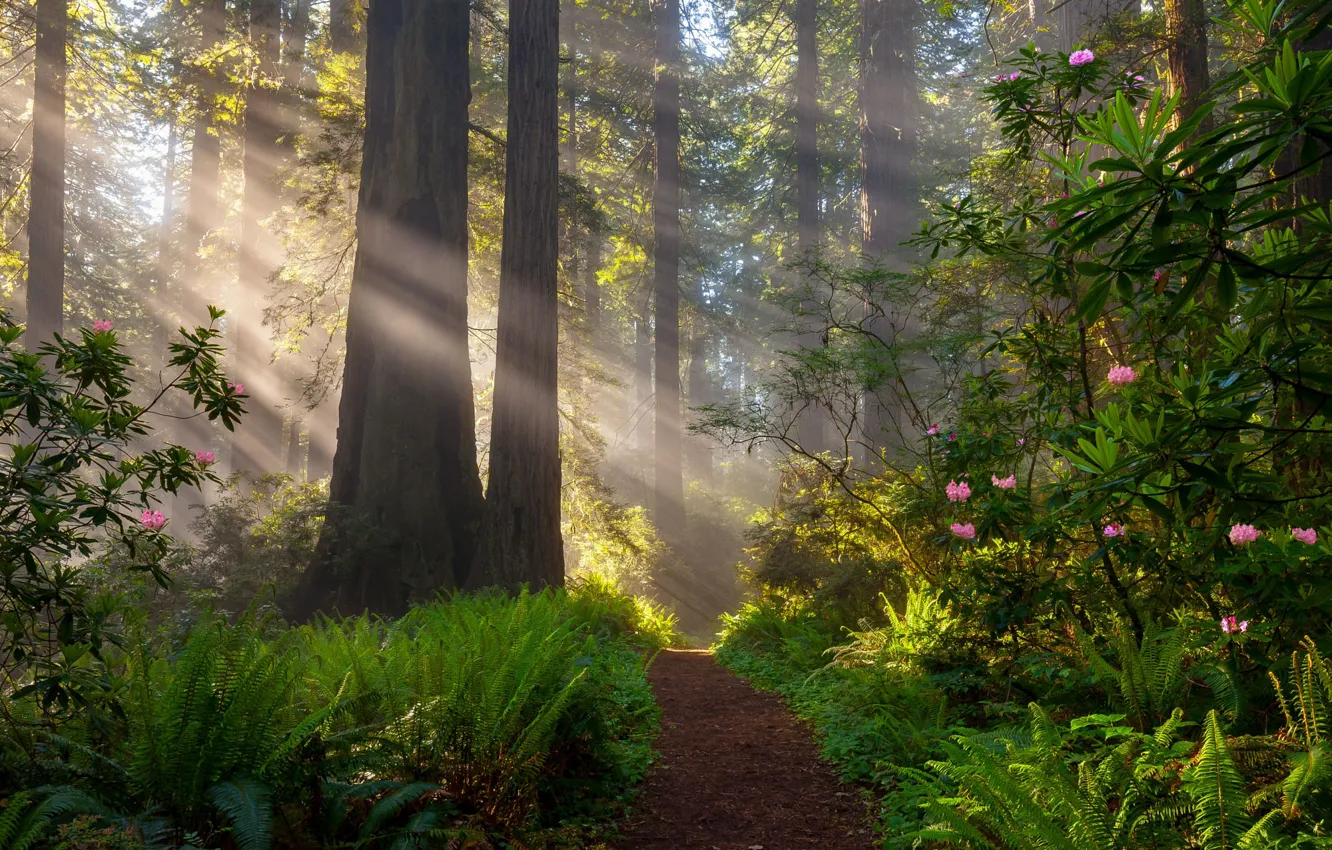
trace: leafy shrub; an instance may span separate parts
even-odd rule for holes
[[[137,452],[149,433],[150,416],[183,395],[189,405],[232,429],[243,412],[243,395],[225,380],[219,365],[218,330],[212,325],[181,332],[180,340],[171,344],[165,384],[143,403],[134,402],[135,388],[129,376],[133,365],[111,327],[80,328],[76,339],[22,340],[23,330],[0,313],[0,512],[5,522],[0,549],[0,689],[22,695],[39,692],[45,707],[63,708],[96,698],[98,659],[118,610],[114,600],[92,593],[77,566],[115,540],[128,554],[126,566],[164,584],[168,579],[160,564],[166,547],[160,530],[166,519],[153,509],[157,493],[216,479],[208,471],[209,458],[179,445]],[[214,325],[223,312],[210,308]]]
[[[392,624],[364,616],[281,631],[252,611],[233,624],[215,614],[194,625],[178,651],[166,656],[146,625],[138,629],[133,650],[110,661],[119,718],[74,716],[53,727],[29,700],[14,702],[4,743],[27,758],[6,760],[14,786],[67,787],[83,801],[49,822],[94,844],[102,834],[109,847],[125,833],[151,845],[249,848],[388,844],[394,842],[515,839],[558,827],[565,819],[589,821],[614,812],[648,764],[657,717],[642,660],[621,617],[634,606],[608,594],[578,599],[548,590],[540,595],[463,597],[414,609]],[[94,819],[80,826],[71,819],[79,813]]]

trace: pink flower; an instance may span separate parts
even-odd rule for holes
[[[1086,214],[1087,210],[1080,210],[1074,214],[1074,218],[1080,217]]]
[[[147,530],[157,530],[163,527],[166,521],[164,515],[159,511],[154,511],[150,509],[145,509],[141,515],[140,520],[141,525]]]
[[[950,481],[946,488],[946,494],[949,501],[954,502],[964,502],[971,496],[971,488],[967,482]]]
[[[1091,63],[1095,58],[1094,53],[1088,49],[1082,49],[1074,52],[1069,56],[1069,64],[1073,67],[1079,67]]]
[[[1020,72],[1015,71],[1010,74],[1007,79],[1011,82],[1019,79],[1021,75],[1020,76]]]
[[[938,424],[932,424],[926,431],[927,435],[932,436],[938,435],[940,431],[940,428]]]
[[[1158,282],[1159,283],[1164,276],[1165,272],[1163,269],[1158,269],[1153,272],[1152,278],[1154,282]]]
[[[947,438],[949,442],[955,441],[958,435],[954,432],[950,432]]]
[[[208,465],[214,463],[215,459],[215,453],[211,451],[205,451],[201,450],[196,452],[195,461],[201,465]]]
[[[1249,544],[1257,540],[1261,533],[1253,525],[1247,524],[1234,524],[1229,532],[1229,538],[1232,543],[1237,546]]]
[[[1019,437],[1017,440],[1017,445],[1020,447],[1024,446],[1025,442],[1025,438]]]
[[[245,389],[243,383],[238,383],[228,382],[227,385],[228,389],[233,393],[237,395],[243,394]]]
[[[1125,536],[1126,532],[1125,527],[1121,524],[1108,524],[1103,529],[1103,534],[1107,537],[1112,538]]]
[[[109,320],[95,320],[92,325],[94,333],[100,333],[112,331],[113,323]]]
[[[965,540],[971,540],[975,539],[976,533],[974,524],[970,523],[963,524],[961,523],[953,523],[950,527],[954,535]]]
[[[1016,479],[1015,475],[1011,475],[1005,478],[1001,479],[995,475],[991,475],[992,485],[1000,489],[1012,490],[1016,488]]]
[[[1129,366],[1115,366],[1110,369],[1107,375],[1107,381],[1114,386],[1118,387],[1130,384],[1134,382],[1138,376],[1135,370]]]
[[[1318,539],[1316,530],[1312,528],[1292,528],[1291,532],[1294,539],[1299,541],[1308,545],[1315,545]]]
[[[1249,621],[1237,621],[1237,617],[1233,616],[1221,618],[1220,626],[1224,634],[1242,633],[1246,632],[1250,624]]]

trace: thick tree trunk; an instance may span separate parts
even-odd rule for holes
[[[713,399],[712,389],[707,367],[707,353],[710,347],[710,338],[705,325],[703,294],[701,280],[695,295],[695,314],[692,322],[689,347],[690,359],[688,374],[688,396],[691,407],[710,403]],[[688,465],[690,478],[708,487],[712,482],[713,467],[711,444],[708,438],[698,435],[691,435],[688,440]]]
[[[558,313],[557,282],[558,240],[558,0],[510,0],[506,168],[490,462],[483,534],[470,587],[494,585],[512,589],[524,583],[534,588],[564,584],[564,565],[560,521],[561,478],[557,374]]]
[[[1209,84],[1208,55],[1207,14],[1203,0],[1165,0],[1167,31],[1167,57],[1171,92],[1179,94],[1180,99],[1176,119],[1181,123],[1191,117],[1205,98]]]
[[[819,116],[818,96],[819,82],[817,43],[817,0],[797,0],[796,11],[797,64],[796,75],[796,182],[798,237],[798,250],[807,257],[817,250],[821,239],[819,218],[820,186],[817,135]],[[811,407],[800,416],[797,425],[797,440],[804,451],[821,452],[827,449],[826,431],[828,418],[827,412],[818,407]],[[800,348],[811,349],[822,344],[823,334],[816,327],[796,339]],[[808,310],[816,305],[807,297],[804,305]]]
[[[64,221],[66,145],[65,96],[67,69],[67,35],[68,13],[66,0],[38,0],[36,8],[36,30],[33,144],[28,224],[29,259],[27,273],[27,318],[26,345],[32,350],[63,329],[65,228]]]
[[[679,82],[680,0],[654,0],[654,17],[656,32],[656,69],[653,102],[653,130],[655,141],[655,177],[653,194],[655,331],[655,518],[658,529],[669,542],[680,539],[685,525],[680,401],[679,314],[680,187],[679,182],[679,126],[680,92]]]
[[[377,0],[371,7],[367,38],[367,124],[357,222],[358,244],[347,327],[347,351],[330,497],[341,520],[327,523],[316,557],[290,607],[294,616],[307,616],[314,610],[401,612],[411,603],[460,584],[473,554],[481,507],[467,331],[467,140],[469,87],[467,69],[468,7],[466,0]],[[312,449],[311,473],[321,465]],[[350,534],[366,528],[365,538]]]
[[[279,89],[281,0],[251,0],[249,36],[257,57],[256,74],[246,93],[244,140],[242,215],[239,260],[239,291],[235,300],[233,350],[236,373],[248,392],[247,416],[234,437],[233,469],[257,475],[281,470],[282,439],[284,388],[271,362],[272,346],[263,325],[263,308],[271,285],[270,280],[278,268],[281,246],[264,222],[278,206],[278,191],[275,182],[283,151],[281,139],[284,128],[282,93]]]
[[[897,264],[892,252],[909,235],[914,191],[910,168],[914,151],[915,115],[914,46],[912,42],[912,0],[861,0],[861,208],[862,250],[870,262],[890,267]],[[863,412],[863,443],[867,462],[888,442],[888,424],[900,417],[890,393],[879,392],[866,395]],[[882,339],[891,331],[873,322],[870,330]]]

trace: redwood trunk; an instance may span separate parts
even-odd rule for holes
[[[655,177],[653,194],[655,331],[655,475],[654,480],[656,525],[668,542],[678,541],[685,525],[682,456],[679,338],[679,252],[680,248],[679,125],[680,93],[678,74],[680,31],[680,0],[655,0],[656,56],[653,127],[655,142]]]
[[[798,249],[807,259],[817,250],[820,240],[819,205],[820,185],[817,143],[818,115],[817,0],[797,0],[796,9],[797,63],[796,76],[796,182],[798,237]],[[798,443],[806,452],[821,452],[827,449],[826,432],[827,412],[816,406],[812,406],[799,417],[797,432]],[[801,334],[797,341],[802,349],[811,349],[821,345],[823,335],[820,328],[811,328],[808,332]],[[807,312],[818,305],[808,296],[804,302]]]
[[[564,584],[564,565],[560,521],[561,472],[559,447],[557,262],[558,258],[558,0],[511,0],[510,9],[506,167],[490,463],[483,535],[471,586],[493,585],[513,589],[524,583],[534,588]]]
[[[862,250],[870,262],[887,266],[894,263],[893,251],[909,234],[914,190],[910,172],[914,144],[914,51],[911,39],[911,0],[861,0],[861,206]],[[899,415],[888,392],[867,393],[863,407],[863,447],[868,461],[888,442],[888,425]],[[870,330],[882,339],[890,335],[882,320],[871,323]]]
[[[459,585],[473,554],[481,505],[467,331],[467,138],[469,89],[467,67],[468,11],[467,0],[377,0],[371,8],[367,39],[367,123],[357,221],[358,244],[348,316],[347,351],[330,497],[338,514],[326,525],[317,556],[291,606],[296,617],[318,610],[401,612],[411,603]]]
[[[1180,99],[1177,114],[1178,121],[1182,122],[1190,118],[1204,100],[1209,85],[1207,15],[1204,0],[1164,0],[1167,26],[1167,59],[1172,93],[1179,93]]]
[[[283,417],[279,409],[283,401],[283,386],[271,361],[271,345],[263,324],[263,310],[281,246],[263,221],[277,208],[277,189],[275,182],[282,153],[283,114],[281,94],[276,85],[280,71],[281,0],[251,0],[249,36],[257,58],[257,78],[252,80],[246,95],[243,172],[244,181],[239,262],[239,294],[235,300],[233,352],[237,380],[245,384],[248,396],[247,414],[234,439],[233,469],[257,475],[281,470]]]
[[[27,346],[32,350],[63,329],[64,261],[64,212],[66,147],[65,96],[67,69],[66,49],[68,13],[66,0],[38,0],[36,8],[36,28],[33,144],[28,224],[29,258],[27,274]]]

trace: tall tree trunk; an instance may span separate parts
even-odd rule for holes
[[[558,0],[510,0],[506,167],[490,461],[483,536],[470,586],[495,585],[512,589],[524,582],[535,588],[564,584],[564,564],[560,522],[561,471],[559,446],[557,265],[558,261]]]
[[[282,93],[278,87],[281,70],[281,0],[251,0],[249,35],[256,57],[255,77],[250,81],[245,103],[242,215],[239,260],[239,288],[234,316],[233,351],[238,374],[249,395],[246,418],[234,438],[233,469],[259,475],[281,469],[283,385],[271,362],[272,346],[263,324],[263,309],[282,247],[264,222],[278,207],[278,191],[275,182],[281,160],[284,123]]]
[[[710,339],[706,329],[705,307],[701,279],[695,291],[695,305],[690,332],[688,383],[688,396],[691,407],[707,404],[712,401],[712,389],[707,368],[707,355]],[[713,468],[710,441],[701,435],[691,435],[688,441],[689,473],[692,479],[706,486],[712,483]]]
[[[1178,122],[1186,121],[1204,100],[1209,85],[1207,15],[1204,0],[1165,0],[1167,31],[1167,56],[1171,93],[1179,93],[1180,101],[1176,116]]]
[[[679,126],[680,92],[679,82],[680,0],[654,0],[656,39],[656,68],[653,101],[653,130],[655,142],[655,177],[653,190],[655,333],[655,449],[654,504],[656,525],[668,541],[679,541],[685,525],[680,401],[679,314],[680,187],[679,182]]]
[[[222,87],[216,54],[226,38],[227,22],[225,0],[205,0],[199,14],[198,50],[201,64],[197,74],[188,181],[185,202],[182,269],[173,291],[172,305],[182,326],[190,327],[207,322],[206,293],[216,292],[218,257],[210,257],[209,245],[223,222],[223,213],[219,198],[221,177],[220,165],[221,139],[217,113]],[[213,444],[214,432],[207,420],[189,410],[183,399],[175,399],[173,410],[182,417],[173,429],[173,439],[178,443],[198,449]],[[173,504],[174,516],[185,519],[193,506],[205,504],[205,494],[197,488],[184,487],[176,494]],[[235,318],[228,316],[229,325]]]
[[[32,350],[63,329],[65,228],[64,223],[66,145],[65,95],[67,68],[67,34],[68,12],[66,0],[38,0],[36,10],[35,83],[33,106],[33,144],[28,224],[29,259],[27,273],[27,320],[26,344]]]
[[[599,278],[599,269],[601,262],[603,237],[599,223],[594,220],[587,233],[587,251],[583,270],[584,276],[584,300],[588,337],[594,352],[599,351],[602,319],[601,296]]]
[[[357,35],[357,24],[364,11],[360,0],[330,0],[330,18],[329,29],[331,50],[336,53],[351,53],[358,49],[360,40]]]
[[[631,446],[641,488],[638,501],[644,505],[652,505],[653,499],[652,474],[655,456],[653,435],[655,414],[649,415],[654,405],[653,394],[653,351],[651,331],[649,325],[650,305],[646,299],[635,322],[634,348],[633,402],[630,406],[630,421],[633,428]]]
[[[914,47],[912,43],[912,0],[861,0],[861,83],[860,90],[862,251],[872,263],[893,266],[897,260],[892,256],[897,245],[909,236],[914,189],[910,171],[914,147]],[[885,445],[888,424],[900,414],[884,393],[871,393],[865,397],[863,415],[865,460],[869,460]],[[880,320],[869,329],[882,339],[890,334]]]
[[[357,222],[358,242],[347,328],[347,348],[330,501],[352,521],[327,523],[313,563],[289,604],[292,615],[303,617],[315,610],[402,612],[411,602],[460,585],[473,554],[481,508],[467,330],[467,142],[469,86],[467,68],[468,0],[378,0],[371,6],[367,37],[367,121]],[[353,540],[347,533],[368,524],[369,539]]]
[[[817,142],[819,77],[817,46],[817,0],[797,0],[796,9],[797,64],[796,73],[796,177],[798,248],[802,256],[809,257],[817,250],[821,239],[819,218],[820,184]],[[827,449],[826,431],[828,418],[827,412],[814,405],[802,413],[797,424],[797,440],[805,451],[821,452]],[[818,328],[813,328],[798,336],[797,343],[801,349],[812,349],[822,344],[823,335]],[[811,297],[806,297],[803,302],[807,310],[816,306]]]
[[[168,141],[163,180],[163,198],[158,237],[156,269],[154,275],[154,296],[158,304],[165,306],[169,304],[169,291],[171,287],[172,269],[174,255],[172,233],[174,209],[177,145],[177,128],[174,120],[168,120]],[[164,368],[170,356],[166,343],[171,330],[169,315],[158,315],[156,323],[154,346],[156,350],[153,354],[158,369]]]

